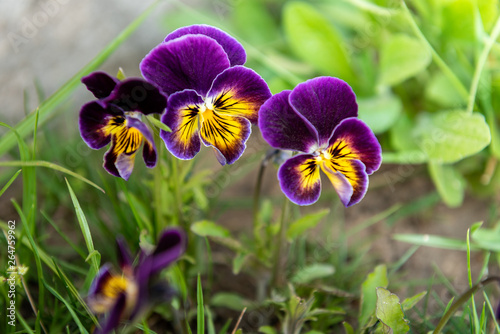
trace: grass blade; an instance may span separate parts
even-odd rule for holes
[[[71,78],[58,90],[41,104],[38,109],[39,117],[38,125],[42,125],[57,114],[56,108],[64,101],[68,98],[71,93],[80,85],[80,78],[95,70],[104,63],[115,50],[142,24],[159,2],[156,1],[127,27],[114,39],[94,58],[84,67]],[[32,112],[14,127],[21,137],[27,136],[34,127],[36,117],[36,113]],[[14,146],[16,138],[14,132],[10,131],[0,139],[0,156],[2,156]]]
[[[105,193],[103,189],[91,181],[72,171],[56,164],[46,161],[33,160],[35,161],[4,161],[0,162],[0,167],[4,166],[5,167],[11,166],[20,167],[43,167],[50,168],[69,175],[74,177],[84,182]]]
[[[100,259],[100,254],[94,248],[92,237],[88,223],[82,210],[78,200],[75,194],[68,181],[66,179],[67,187],[68,187],[73,204],[78,220],[87,248],[92,266],[94,270],[94,275],[99,271]]]
[[[15,180],[22,170],[18,170],[14,175],[6,184],[0,191],[0,198],[3,194]]]
[[[204,312],[203,298],[203,294],[201,280],[200,276],[198,273],[197,292],[197,333],[200,334],[205,334],[204,325],[205,325]]]

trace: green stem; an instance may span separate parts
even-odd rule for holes
[[[274,262],[272,281],[272,286],[276,287],[280,287],[282,280],[279,278],[282,274],[282,266],[281,259],[282,251],[285,245],[284,244],[287,226],[286,221],[286,216],[288,209],[289,200],[285,196],[282,206],[282,210],[280,218],[280,225],[277,244],[276,246],[276,250]]]
[[[263,178],[264,172],[270,160],[276,151],[274,149],[272,152],[268,152],[264,158],[261,162],[257,177],[256,184],[253,197],[253,224],[254,242],[258,242],[260,237],[258,229],[259,227],[259,218],[258,214],[259,212],[260,198]]]
[[[429,49],[436,64],[443,72],[447,76],[450,81],[455,87],[464,100],[467,101],[469,95],[467,89],[439,55],[430,43],[426,38],[416,23],[413,17],[404,0],[400,2],[405,13],[408,21],[412,29],[415,34],[427,47]]]
[[[500,276],[494,276],[486,279],[480,282],[472,287],[458,298],[450,307],[443,317],[441,319],[434,331],[433,334],[439,334],[446,324],[456,311],[474,295],[477,291],[483,288],[488,284],[495,282],[500,283]]]
[[[500,35],[500,16],[497,20],[490,37],[486,42],[477,62],[474,73],[472,81],[468,100],[467,109],[468,113],[472,113],[480,80],[481,75],[487,60],[489,54],[495,42]]]
[[[175,219],[178,226],[184,227],[184,220],[182,211],[182,207],[183,203],[182,201],[181,186],[179,176],[179,161],[177,158],[171,157],[172,165],[172,177],[174,181],[173,186],[175,201]]]

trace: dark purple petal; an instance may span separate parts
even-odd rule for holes
[[[193,26],[183,27],[178,29],[169,34],[165,39],[165,42],[167,42],[185,35],[190,34],[200,34],[205,35],[214,39],[221,45],[227,54],[231,64],[231,66],[239,65],[243,65],[246,60],[246,56],[245,51],[243,47],[238,41],[228,34],[221,30],[212,26],[204,25],[191,25]]]
[[[114,104],[120,107],[125,111],[138,111],[144,114],[158,113],[160,114],[164,112],[167,104],[167,99],[156,87],[142,79],[136,78],[131,78],[119,83],[111,93],[104,101],[110,103]]]
[[[289,97],[290,104],[299,114],[310,122],[317,129],[320,146],[326,145],[331,136],[334,129],[343,119],[357,116],[357,108],[356,98],[354,93],[349,85],[340,79],[331,77],[319,77],[307,81],[296,86],[293,90]]]
[[[119,326],[121,318],[126,306],[126,297],[125,293],[121,293],[118,298],[109,315],[105,319],[104,324],[101,324],[101,329],[96,329],[93,334],[106,334],[110,333]]]
[[[300,205],[308,205],[312,204],[318,200],[320,195],[321,190],[320,169],[316,162],[316,158],[312,155],[308,154],[301,154],[289,159],[282,165],[278,171],[278,177],[281,188],[284,194],[294,203]]]
[[[152,135],[148,127],[142,122],[138,119],[131,117],[127,118],[128,123],[128,127],[132,127],[138,129],[141,133],[144,139],[143,156],[145,163],[148,168],[152,168],[156,166],[157,159],[156,148],[154,140]]]
[[[349,118],[343,120],[335,129],[329,144],[329,152],[334,156],[341,156],[344,158],[360,160],[366,167],[366,173],[370,175],[380,167],[382,159],[381,147],[377,139],[372,131],[365,123],[358,119],[354,118]]]
[[[99,271],[94,278],[91,285],[89,289],[89,293],[88,298],[91,299],[95,298],[95,297],[101,293],[103,288],[106,284],[108,280],[112,277],[111,270],[111,266],[108,264],[106,264],[101,267]]]
[[[111,76],[104,72],[96,71],[86,76],[81,79],[82,83],[85,84],[88,90],[93,93],[94,96],[99,99],[105,98],[110,95],[110,94],[117,84],[118,84],[119,80]]]
[[[135,277],[138,289],[138,297],[131,314],[129,319],[136,319],[147,307],[150,303],[149,288],[150,281],[153,274],[152,271],[153,260],[149,257],[145,257],[139,264],[136,268],[135,273]]]
[[[107,127],[114,117],[124,115],[123,111],[117,107],[109,106],[105,108],[98,101],[92,101],[82,106],[79,116],[79,126],[81,137],[90,148],[95,149],[99,149],[110,143],[110,135]]]
[[[194,91],[188,90],[174,94],[169,97],[167,111],[162,117],[161,121],[168,126],[173,132],[167,132],[161,129],[160,136],[165,143],[168,150],[176,157],[180,159],[191,159],[200,151],[199,123],[198,108],[204,104],[203,99]]]
[[[160,237],[157,245],[154,251],[149,257],[152,261],[151,268],[151,274],[156,273],[163,269],[179,258],[185,251],[187,242],[185,233],[179,229],[172,228],[166,230],[162,233]]]
[[[259,127],[263,137],[272,147],[287,150],[291,150],[305,152],[310,152],[318,147],[318,143],[316,131],[308,121],[299,116],[289,103],[289,96],[292,91],[283,91],[273,96],[262,105],[259,112]]]
[[[368,176],[365,170],[365,166],[361,161],[352,159],[333,159],[329,162],[323,162],[321,166],[323,170],[327,175],[338,194],[344,206],[349,207],[359,202],[364,196],[368,188]]]
[[[125,242],[125,241],[122,237],[118,237],[116,241],[117,243],[117,252],[118,262],[122,270],[126,268],[132,268],[132,265],[133,261],[129,251],[129,249]]]
[[[223,48],[212,38],[202,35],[186,35],[184,36],[161,44],[152,50],[141,62],[140,67],[143,76],[149,81],[157,85],[162,91],[168,95],[187,89],[192,89],[202,96],[206,96],[216,76],[226,69],[230,67],[230,62]]]
[[[243,153],[246,147],[246,143],[251,133],[251,122],[245,118],[229,116],[211,110],[207,110],[201,114],[202,121],[200,133],[203,143],[207,146],[213,147],[218,160],[221,165],[230,164],[234,163]]]
[[[246,118],[252,123],[256,123],[258,119],[258,112],[263,103],[271,97],[271,93],[265,81],[254,71],[248,68],[241,66],[237,66],[228,69],[217,76],[210,91],[207,96],[212,102],[217,112],[231,116],[240,116]]]

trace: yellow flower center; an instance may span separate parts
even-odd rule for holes
[[[119,295],[127,290],[128,282],[126,278],[122,276],[112,276],[103,288],[103,293],[106,297],[113,298],[113,299],[118,297]]]

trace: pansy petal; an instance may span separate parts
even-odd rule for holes
[[[203,103],[203,99],[194,91],[188,90],[183,92],[175,93],[169,97],[167,111],[162,117],[162,122],[169,126],[172,132],[167,132],[161,129],[160,136],[165,143],[168,150],[176,157],[180,159],[191,159],[200,151],[199,122],[199,108]]]
[[[102,292],[103,289],[106,284],[112,276],[111,271],[111,266],[108,264],[106,264],[101,267],[99,271],[94,278],[91,285],[89,289],[89,299],[92,299]]]
[[[335,128],[334,133],[330,141],[328,151],[334,158],[343,159],[358,159],[365,165],[367,174],[370,175],[379,168],[382,160],[381,147],[377,139],[371,129],[363,122],[356,118],[349,118],[344,120]]]
[[[179,229],[172,228],[164,231],[159,238],[158,243],[154,251],[150,256],[152,260],[151,275],[163,269],[179,258],[185,251],[186,245],[186,237],[183,231]]]
[[[117,116],[121,116],[123,118],[124,113],[117,107],[113,107],[111,106],[105,107],[100,103],[96,101],[92,101],[82,106],[79,116],[79,126],[81,137],[90,148],[95,149],[99,149],[107,145],[111,141],[109,127],[113,122]]]
[[[265,81],[254,71],[248,68],[241,66],[237,66],[228,69],[217,76],[207,97],[219,114],[226,114],[229,116],[239,116],[244,117],[254,124],[257,122],[259,109],[264,102],[271,97],[271,93]]]
[[[315,157],[309,154],[302,154],[289,159],[279,168],[278,177],[281,188],[285,195],[294,203],[300,205],[308,205],[312,204],[318,200],[321,191],[320,170]]]
[[[104,324],[101,325],[101,329],[96,329],[93,334],[106,334],[110,333],[119,326],[121,318],[126,306],[126,296],[123,292],[118,298],[114,306],[111,311],[105,319]]]
[[[135,276],[138,289],[138,294],[137,299],[130,315],[130,319],[134,319],[141,315],[139,314],[146,309],[148,303],[150,298],[149,293],[149,289],[150,281],[152,274],[151,270],[153,261],[152,262],[152,258],[147,257],[143,259],[135,269]]]
[[[206,96],[211,86],[213,81],[219,73],[230,67],[230,62],[223,48],[212,38],[202,35],[187,35],[161,44],[152,50],[141,62],[140,67],[143,76],[149,81],[157,85],[162,91],[168,95],[187,89],[192,89],[202,96]]]
[[[251,125],[250,121],[244,118],[224,115],[220,114],[212,110],[208,109],[200,115],[202,120],[201,123],[200,135],[205,145],[215,147],[218,160],[221,165],[230,164],[234,163],[243,153],[246,147],[246,142],[251,134]]]
[[[221,30],[212,26],[206,25],[190,25],[192,26],[183,27],[176,30],[171,33],[165,38],[165,42],[167,42],[185,35],[190,34],[200,34],[205,35],[212,38],[218,42],[223,48],[227,54],[231,64],[231,66],[239,65],[243,65],[246,60],[246,56],[245,51],[243,47],[238,41],[228,34]]]
[[[310,122],[317,129],[320,146],[326,145],[331,136],[334,129],[343,119],[350,117],[356,117],[358,109],[355,95],[350,86],[340,79],[331,77],[319,77],[307,81],[296,86],[290,95],[289,100],[291,105],[299,114]]]
[[[365,170],[365,166],[361,161],[353,159],[332,159],[329,161],[323,161],[321,167],[327,175],[338,194],[344,206],[349,207],[359,202],[364,196],[368,187],[368,176]]]
[[[140,131],[144,140],[143,156],[145,163],[148,168],[152,168],[156,166],[157,159],[156,148],[154,140],[150,130],[145,124],[138,119],[131,117],[127,117],[127,124],[129,128],[132,127]]]
[[[272,147],[287,150],[291,150],[305,152],[310,152],[310,149],[318,146],[317,135],[313,127],[305,120],[298,115],[289,104],[289,96],[292,91],[283,91],[274,95],[261,106],[259,113],[259,127],[263,137]]]
[[[132,266],[132,257],[131,257],[129,249],[125,242],[125,241],[122,237],[118,237],[116,241],[117,245],[117,252],[118,262],[122,270],[126,268],[131,268]]]
[[[94,96],[99,99],[105,98],[109,96],[117,84],[118,84],[119,80],[111,76],[104,72],[96,71],[86,76],[81,79],[82,83],[85,84],[88,90],[93,93]]]
[[[144,80],[139,78],[133,78],[121,81],[104,101],[112,103],[120,107],[126,111],[138,111],[144,114],[158,113],[160,114],[164,112],[167,104],[167,98],[156,87]]]

